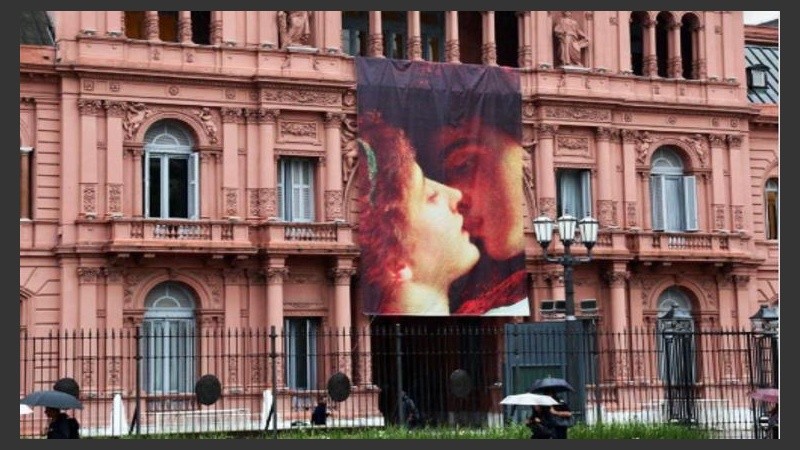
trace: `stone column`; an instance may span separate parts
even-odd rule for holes
[[[730,157],[730,178],[734,184],[738,180],[749,180],[749,159],[746,152],[742,151],[743,135],[729,134],[727,140]],[[752,233],[752,227],[747,205],[751,194],[750,189],[737,189],[732,186],[731,193],[732,216],[733,230],[739,232]]]
[[[538,124],[538,143],[536,155],[537,185],[537,189],[539,192],[539,200],[540,214],[544,214],[552,219],[556,219],[556,187],[554,163],[554,140],[558,125]]]
[[[276,124],[280,111],[272,109],[260,109],[258,113],[259,123],[259,143],[260,147],[259,156],[259,173],[260,177],[259,190],[260,217],[267,219],[278,217],[280,213],[277,209],[277,190],[276,179],[277,169],[275,163],[274,148],[276,128]]]
[[[79,11],[80,29],[80,33],[88,35],[93,35],[97,34],[97,15],[101,12],[95,11]]]
[[[212,45],[219,46],[222,44],[222,11],[216,10],[211,12],[211,21],[210,40]],[[267,28],[272,25],[267,26],[262,24],[262,28],[263,27]]]
[[[356,269],[352,265],[352,261],[339,259],[336,264],[336,267],[331,270],[331,276],[334,282],[335,287],[334,310],[335,335],[336,339],[335,345],[342,347],[336,349],[338,356],[336,370],[346,374],[352,379],[352,330],[350,289],[351,277],[356,273]]]
[[[191,15],[191,11],[179,11],[178,24],[178,32],[179,42],[183,44],[188,44],[192,42],[192,30]]]
[[[326,151],[325,162],[325,215],[326,221],[330,221],[343,220],[344,216],[343,212],[342,175],[342,163],[341,134],[340,130],[344,114],[327,112],[324,117],[325,131],[325,145]]]
[[[709,140],[712,168],[711,176],[712,178],[712,229],[717,232],[728,230],[727,215],[727,210],[728,202],[724,176],[725,168],[726,151],[725,146],[725,136],[713,134],[709,136]]]
[[[133,216],[137,218],[143,217],[143,184],[144,180],[143,175],[142,159],[144,152],[141,147],[128,147],[127,150],[131,157],[133,165],[133,193],[132,197],[133,207]]]
[[[612,182],[614,168],[612,164],[610,139],[612,130],[606,127],[598,127],[596,131],[598,185],[597,216],[601,227],[606,228],[616,225],[613,215],[613,197]]]
[[[78,317],[79,327],[83,330],[97,330],[97,299],[98,279],[102,276],[103,272],[102,268],[96,267],[77,267],[77,274],[79,282],[78,296],[62,299],[68,302],[74,302],[73,304],[64,306],[78,309]]]
[[[368,55],[372,57],[384,57],[382,23],[382,11],[368,11],[369,19]]]
[[[737,273],[732,275],[732,279],[734,283],[735,294],[736,298],[736,309],[738,317],[737,323],[732,324],[737,328],[749,328],[750,324],[749,317],[756,312],[757,308],[754,301],[750,300],[756,298],[754,286],[751,286],[750,279],[750,274],[742,273]]]
[[[518,19],[518,40],[519,44],[518,57],[518,66],[521,68],[529,68],[533,67],[533,44],[532,40],[533,32],[532,18],[531,11],[523,11],[515,13]]]
[[[106,178],[106,217],[121,217],[123,213],[123,178],[124,168],[123,133],[122,122],[125,112],[122,103],[111,101],[104,104],[106,111]]]
[[[681,23],[674,23],[669,26],[669,34],[668,38],[669,44],[669,52],[670,56],[669,63],[668,72],[671,78],[683,79],[682,72],[683,71],[682,62],[680,36]]]
[[[656,22],[650,19],[649,19],[643,24],[645,28],[643,31],[644,47],[645,54],[644,63],[644,76],[657,77],[658,75],[657,57],[656,50]]]
[[[284,333],[283,293],[284,281],[288,274],[288,269],[285,265],[285,257],[270,257],[266,267],[267,285],[267,328],[268,332],[274,325],[277,335],[276,344],[277,352],[283,354],[283,344],[282,337]],[[280,388],[285,386],[283,370],[283,358],[279,357],[277,361],[276,379],[274,385]],[[269,342],[267,345],[267,351],[269,351]]]
[[[123,306],[124,298],[123,269],[119,267],[111,267],[107,266],[102,269],[105,280],[105,338],[106,353],[111,356],[105,360],[105,364],[107,372],[107,386],[112,391],[119,392],[123,389],[124,358],[125,352],[121,337],[123,326]]]
[[[693,64],[693,68],[696,79],[705,80],[707,77],[707,67],[706,54],[705,35],[704,31],[706,26],[702,25],[697,27],[693,30],[693,53],[696,59]]]
[[[31,156],[33,149],[32,147],[20,147],[20,218],[28,219],[32,219],[31,208],[31,175],[30,171],[31,163]]]
[[[224,202],[223,213],[223,217],[230,219],[236,220],[240,218],[239,209],[239,175],[238,152],[238,124],[241,117],[241,109],[237,108],[223,108],[221,112],[223,125],[223,194]]]
[[[552,33],[553,27],[551,15],[549,11],[533,11],[534,19],[534,42],[536,47],[534,51],[534,55],[537,67],[541,68],[554,67],[553,48],[553,40]]]
[[[496,48],[495,23],[495,16],[494,11],[483,11],[482,16],[483,44],[482,47],[482,63],[486,65],[497,65]]]
[[[611,23],[617,25],[617,33],[618,49],[617,53],[618,67],[619,72],[623,74],[632,74],[632,62],[630,57],[619,56],[622,55],[631,55],[630,41],[631,19],[630,12],[626,11],[611,11]]]
[[[628,315],[628,304],[626,292],[626,283],[629,277],[625,262],[614,262],[611,269],[606,275],[610,290],[610,310],[608,316],[610,320],[610,330],[612,334],[612,347],[616,353],[613,363],[614,368],[613,372],[616,380],[630,380],[629,347],[624,333],[630,329],[627,319]]]
[[[158,11],[145,11],[145,35],[147,40],[152,41],[160,41],[159,31],[159,22]]]
[[[86,218],[96,218],[98,207],[97,203],[98,195],[97,138],[96,117],[102,107],[100,100],[78,100],[78,106],[80,117],[80,124],[81,128],[80,137],[81,144],[80,149],[80,163],[81,215]]]
[[[420,21],[420,11],[408,11],[407,16],[407,32],[408,36],[407,49],[407,59],[414,61],[422,60],[421,24]]]
[[[122,25],[124,21],[124,13],[121,11],[105,11],[106,28],[106,32],[108,36],[117,37],[123,35],[122,29]]]
[[[458,26],[458,11],[445,11],[445,60],[449,63],[460,63],[460,48]]]
[[[246,110],[245,115],[246,141],[243,147],[246,149],[246,182],[245,186],[246,190],[244,202],[246,202],[246,216],[248,220],[255,221],[260,217],[259,189],[259,166],[258,161],[260,153],[259,146],[258,110]]]
[[[623,155],[623,172],[624,178],[623,182],[624,190],[624,221],[626,228],[635,229],[641,228],[641,223],[637,209],[637,199],[638,195],[637,186],[636,159],[636,153],[635,149],[636,141],[636,136],[634,130],[621,130]]]
[[[722,329],[727,330],[736,328],[736,308],[734,284],[735,277],[730,274],[718,274],[716,278],[718,290],[719,302],[719,325]]]

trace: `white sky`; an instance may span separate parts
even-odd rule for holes
[[[756,25],[779,17],[779,11],[744,11],[744,23],[750,25]]]

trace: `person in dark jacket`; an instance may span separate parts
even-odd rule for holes
[[[330,414],[327,410],[327,405],[326,401],[323,397],[319,397],[317,405],[313,411],[311,417],[311,421],[312,425],[319,425],[323,426],[327,425],[327,418]]]
[[[79,438],[79,426],[77,419],[71,418],[65,413],[62,412],[57,408],[46,407],[45,410],[45,414],[50,420],[46,433],[47,439],[75,439]]]
[[[526,424],[531,430],[531,439],[552,439],[554,434],[550,409],[542,406],[537,405],[533,406],[533,410],[526,423]]]
[[[550,407],[551,418],[552,422],[552,428],[554,433],[553,438],[556,439],[567,439],[568,430],[572,425],[572,413],[568,405],[564,400],[560,398],[556,392],[550,392],[550,396],[559,402],[559,403]]]

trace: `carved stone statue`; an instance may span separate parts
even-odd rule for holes
[[[278,11],[278,26],[280,42],[280,48],[284,49],[290,46],[305,46],[309,45],[311,32],[310,23],[311,11]]]
[[[567,11],[563,11],[561,16],[556,23],[554,27],[554,34],[557,39],[557,51],[561,65],[568,66],[584,66],[582,53],[584,48],[588,47],[589,41],[585,34],[580,28],[578,22],[572,18],[571,12]]]
[[[144,103],[139,102],[135,103],[126,103],[124,107],[125,111],[125,116],[123,122],[123,129],[125,133],[125,138],[128,140],[132,140],[145,119],[151,114]]]

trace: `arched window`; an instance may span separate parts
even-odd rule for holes
[[[143,371],[142,376],[147,393],[186,393],[192,391],[196,377],[196,365],[197,361],[195,331],[195,301],[189,289],[180,283],[172,282],[164,282],[153,288],[148,295],[145,302],[145,311],[142,329],[142,338]]]
[[[645,76],[645,60],[647,47],[646,42],[647,35],[645,25],[649,22],[648,13],[641,11],[637,11],[632,13],[630,21],[630,26],[629,33],[630,39],[631,65],[632,71],[634,75]]]
[[[657,17],[656,22],[656,42],[657,72],[658,76],[665,78],[669,77],[670,67],[670,61],[674,52],[669,38],[670,30],[673,20],[672,16],[667,12],[660,12]]]
[[[697,231],[696,180],[695,176],[684,174],[682,159],[672,147],[664,146],[655,151],[652,158],[650,183],[652,216],[652,229],[659,231]]]
[[[33,178],[33,148],[20,146],[20,218],[28,219],[32,218]]]
[[[779,235],[779,182],[777,178],[770,178],[765,185],[766,226],[765,230],[766,238],[772,240],[778,239]]]
[[[157,218],[180,218],[197,219],[199,211],[199,180],[198,153],[192,150],[194,145],[191,135],[180,122],[172,120],[163,120],[152,125],[146,133],[144,147],[145,152],[144,165],[144,209],[146,217]]]
[[[680,38],[682,65],[682,75],[684,79],[699,79],[699,20],[695,14],[685,14],[681,21]]]

